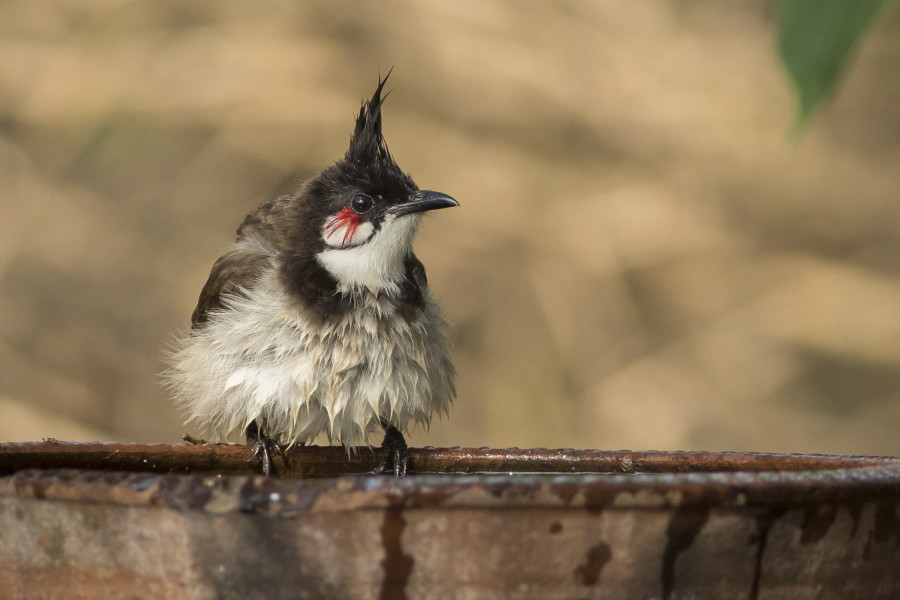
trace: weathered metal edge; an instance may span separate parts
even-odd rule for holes
[[[613,509],[667,508],[689,506],[715,506],[736,508],[858,502],[895,502],[900,500],[900,473],[876,467],[843,470],[775,473],[724,473],[601,475],[525,475],[512,477],[495,475],[420,476],[399,480],[384,476],[350,476],[302,481],[267,478],[259,476],[214,476],[60,470],[28,470],[0,479],[0,497],[27,497],[37,500],[129,505],[220,513],[241,513],[295,516],[301,513],[393,508],[416,509],[443,508],[567,508],[596,512]]]
[[[642,473],[761,471],[797,471],[897,465],[900,460],[892,457],[720,452],[704,452],[548,449],[436,448],[410,448],[410,470],[419,473],[551,472],[604,473]],[[46,440],[42,442],[0,443],[0,475],[31,468],[63,468],[170,473],[256,474],[260,471],[258,463],[248,463],[249,449],[243,445],[213,444],[126,444],[107,442],[80,443]],[[292,447],[286,451],[287,461],[274,457],[276,471],[283,478],[308,478],[367,472],[375,466],[378,458],[372,448],[356,448],[349,452],[338,446]]]
[[[88,469],[24,469],[0,479],[0,496],[43,500],[117,504],[222,513],[247,513],[289,517],[311,512],[401,507],[405,509],[452,508],[568,508],[591,511],[697,505],[731,507],[804,505],[812,503],[895,502],[900,499],[900,460],[887,457],[853,457],[725,453],[647,453],[484,449],[482,455],[546,456],[544,451],[595,457],[604,465],[619,464],[618,474],[611,469],[590,474],[538,474],[418,475],[399,480],[384,476],[350,475],[301,481],[242,475],[181,474]],[[649,462],[660,470],[669,462],[669,472],[622,473],[621,464]],[[153,465],[153,452],[142,454],[148,448],[166,451],[165,445],[129,446],[129,451],[137,451],[140,465]],[[429,459],[445,451],[457,458],[477,451],[458,449],[421,449]],[[757,469],[713,471],[714,464],[732,467],[743,462]],[[0,458],[18,455],[7,445],[1,445]],[[679,471],[686,459],[699,468],[693,472]],[[313,451],[333,459],[334,448]],[[226,447],[229,454],[239,449],[242,462],[246,447]],[[116,445],[99,445],[108,453]]]

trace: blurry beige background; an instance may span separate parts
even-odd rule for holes
[[[372,93],[379,73],[394,67],[385,114],[385,136],[398,162],[420,185],[458,197],[463,207],[431,216],[416,245],[434,288],[454,322],[460,394],[452,416],[413,436],[413,444],[900,454],[900,11],[890,11],[867,39],[834,101],[797,143],[788,139],[794,101],[775,55],[772,5],[758,2],[319,2],[239,1],[177,2],[8,0],[0,9],[0,440],[58,439],[174,442],[185,429],[158,382],[161,347],[184,329],[213,260],[226,248],[245,213],[342,157],[360,101]]]

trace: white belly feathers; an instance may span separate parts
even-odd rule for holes
[[[368,443],[368,434],[381,429],[378,419],[384,419],[404,432],[411,423],[429,424],[433,412],[446,413],[454,396],[453,371],[444,337],[445,323],[437,306],[425,289],[425,310],[411,322],[396,314],[392,300],[368,294],[360,299],[360,307],[323,324],[311,323],[284,298],[273,270],[245,296],[231,296],[220,311],[211,312],[206,323],[181,341],[168,360],[167,382],[188,419],[223,437],[242,432],[256,418],[265,432],[284,443],[311,443],[321,432],[349,447]]]

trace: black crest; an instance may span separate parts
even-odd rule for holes
[[[345,156],[345,161],[356,166],[364,165],[381,170],[395,165],[382,134],[382,121],[381,108],[389,92],[382,97],[382,91],[390,74],[390,70],[385,78],[380,80],[377,88],[370,100],[363,102],[351,139],[349,149]]]

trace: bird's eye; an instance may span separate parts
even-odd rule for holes
[[[362,214],[368,211],[372,206],[373,202],[371,198],[367,196],[362,194],[357,194],[353,199],[350,204],[350,208],[356,212]]]

